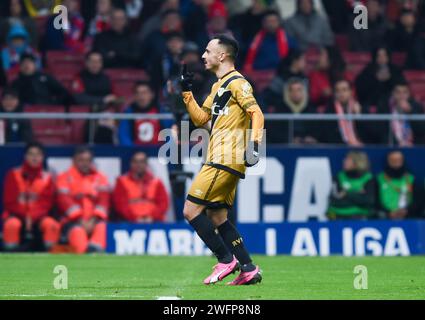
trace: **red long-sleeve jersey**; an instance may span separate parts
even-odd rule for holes
[[[161,180],[153,176],[151,173],[147,172],[142,178],[138,179],[128,173],[118,178],[113,194],[113,201],[115,209],[120,216],[128,221],[135,222],[141,218],[150,217],[155,221],[164,221],[166,212],[169,205],[168,194]]]
[[[11,215],[15,215],[24,218],[29,216],[34,222],[49,214],[54,202],[55,186],[51,174],[45,171],[40,170],[40,172],[34,176],[30,178],[23,167],[19,167],[11,170],[7,173],[4,184],[4,192],[3,196],[4,208],[3,218],[6,218]]]
[[[107,178],[101,173],[93,168],[89,174],[84,175],[77,170],[73,165],[69,170],[58,176],[57,183],[57,202],[59,209],[62,214],[62,222],[81,220],[88,220],[95,217],[102,220],[107,220],[109,214],[110,202],[110,189]]]

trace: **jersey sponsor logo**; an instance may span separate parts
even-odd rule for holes
[[[220,87],[217,93],[217,94],[220,98],[224,93],[225,92],[230,90],[226,90],[226,89],[221,87],[221,89]]]
[[[247,97],[251,95],[252,89],[251,85],[247,82],[244,82],[241,87],[242,91],[242,95],[243,97]]]
[[[228,115],[229,113],[229,108],[230,107],[226,106],[223,108],[215,102],[212,106],[211,108],[212,110],[212,114],[214,115],[221,116]]]

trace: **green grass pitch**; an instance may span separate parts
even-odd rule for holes
[[[275,257],[255,256],[255,262],[259,264],[263,271],[263,283],[253,286],[228,287],[225,283],[235,276],[230,276],[220,283],[209,286],[202,285],[202,280],[211,270],[214,260],[210,257],[163,257],[141,256],[87,255],[86,256],[34,254],[1,254],[0,259],[0,299],[155,299],[165,296],[176,296],[182,299],[200,299],[205,300],[222,299],[226,300],[239,299],[425,299],[425,257],[366,257],[358,258],[336,257],[295,257],[281,256]],[[355,276],[353,268],[357,265],[365,265],[368,271],[368,290],[355,290],[353,284]],[[65,265],[68,271],[68,290],[54,290],[53,282],[56,275],[53,271],[56,265]]]

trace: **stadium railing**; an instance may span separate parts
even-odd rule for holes
[[[87,113],[77,112],[69,113],[47,112],[25,112],[23,113],[0,113],[0,120],[14,119],[17,120],[29,120],[33,122],[39,120],[65,120],[69,121],[84,120],[90,121],[103,120],[165,120],[174,120],[173,113],[146,114],[112,113]],[[341,116],[334,114],[270,114],[264,113],[265,121],[283,121],[288,122],[288,133],[289,141],[292,142],[294,130],[294,123],[298,121],[336,121],[341,119]],[[396,114],[352,114],[350,115],[344,115],[344,119],[358,121],[383,121],[388,122],[396,120],[421,121],[425,122],[425,114],[412,114],[408,115]],[[388,126],[388,136],[391,137],[391,126]],[[182,120],[189,120],[187,113]],[[387,144],[391,145],[391,139],[389,139]]]

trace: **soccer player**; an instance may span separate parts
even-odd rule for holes
[[[206,68],[217,76],[218,80],[213,86],[210,94],[200,108],[191,92],[193,76],[184,64],[181,79],[182,94],[184,102],[192,120],[196,126],[206,126],[211,120],[210,129],[210,138],[206,162],[192,184],[184,206],[184,216],[207,246],[216,256],[218,260],[211,275],[204,280],[204,284],[211,284],[222,280],[228,275],[241,269],[241,273],[229,285],[254,284],[260,282],[262,278],[259,267],[254,265],[238,231],[232,223],[227,219],[228,211],[233,205],[236,189],[239,179],[245,177],[246,167],[252,166],[258,163],[259,159],[258,149],[262,139],[264,123],[264,116],[253,95],[252,88],[248,81],[235,69],[235,62],[238,51],[238,43],[231,37],[224,35],[218,35],[209,42],[202,57]],[[250,125],[252,130],[250,136],[247,137]],[[245,137],[249,139],[245,144]],[[206,214],[201,213],[206,209]]]

